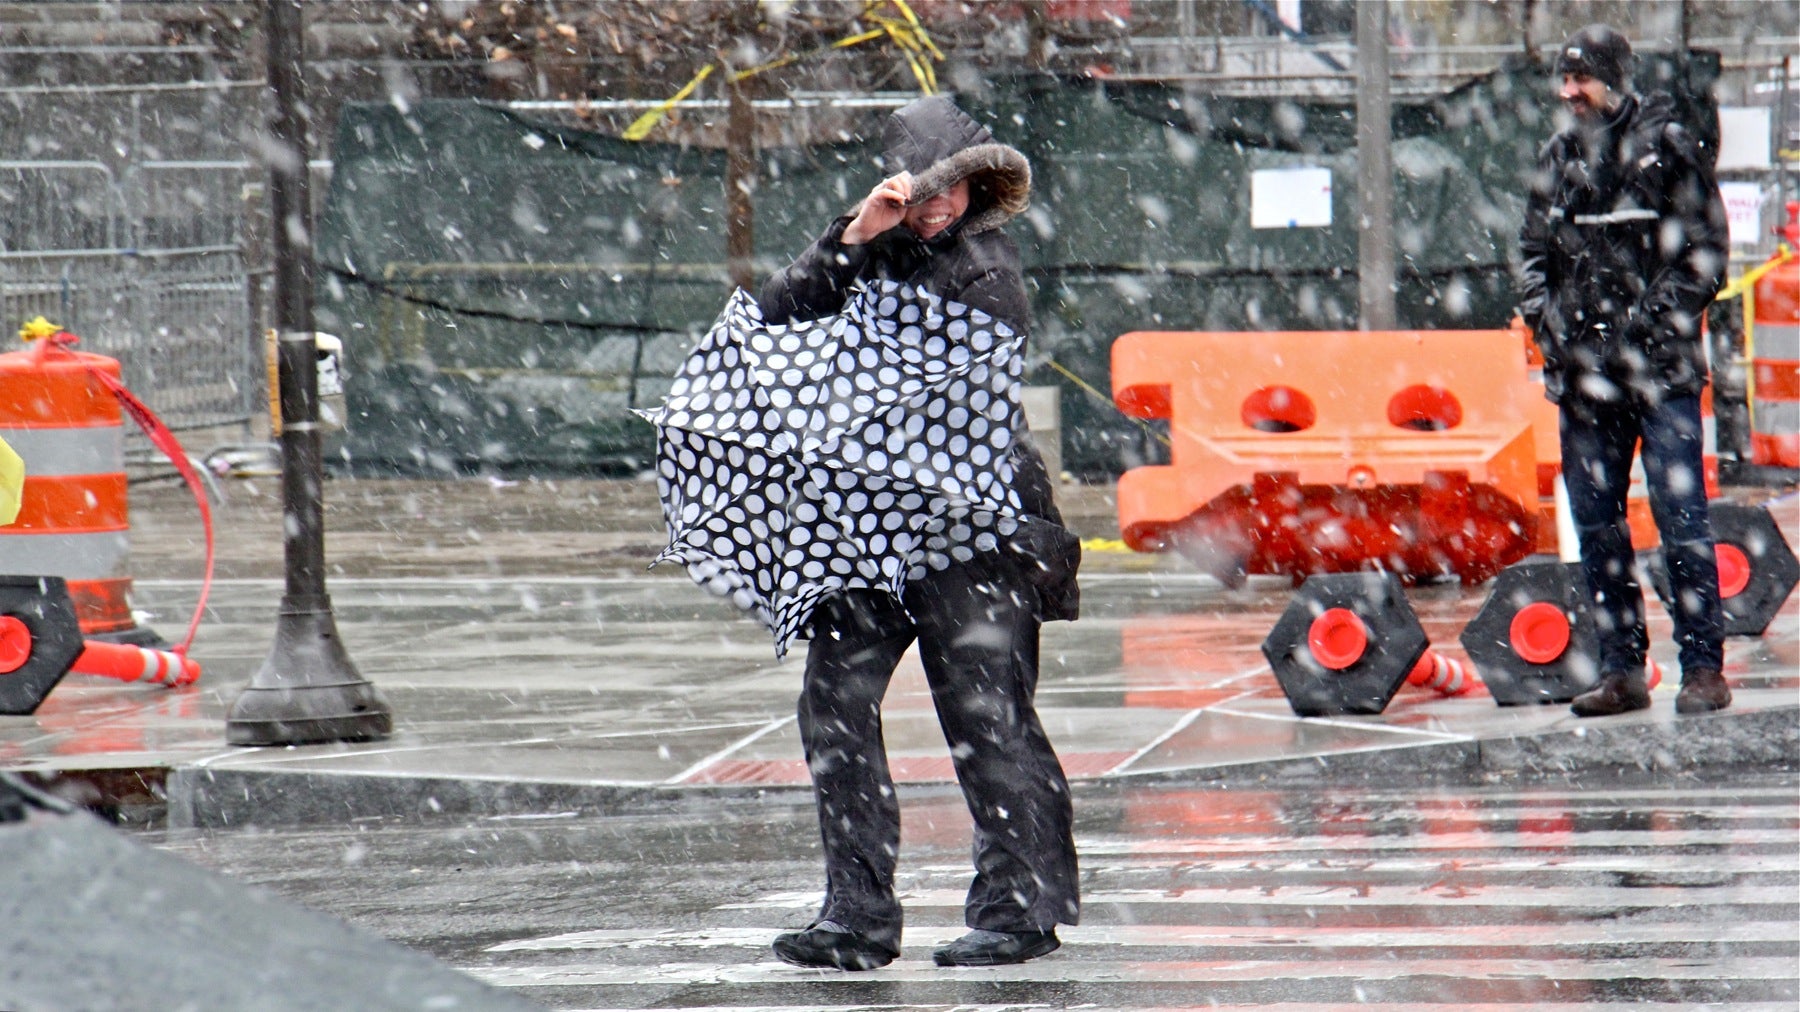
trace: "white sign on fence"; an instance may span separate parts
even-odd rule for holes
[[[1251,224],[1253,229],[1271,229],[1329,227],[1332,221],[1332,185],[1330,169],[1317,167],[1289,168],[1257,170],[1251,174]]]
[[[1734,244],[1757,244],[1763,241],[1762,212],[1765,195],[1762,184],[1754,182],[1741,182],[1729,181],[1718,184],[1728,218],[1730,242]]]
[[[1766,169],[1771,167],[1771,110],[1767,107],[1723,107],[1719,107],[1720,147],[1716,168],[1721,171],[1745,169]]]

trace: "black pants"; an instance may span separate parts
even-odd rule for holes
[[[1581,564],[1597,621],[1602,674],[1643,669],[1648,645],[1642,592],[1633,572],[1633,553],[1626,517],[1627,497],[1634,451],[1640,443],[1652,514],[1659,531],[1670,580],[1670,612],[1683,671],[1723,667],[1723,628],[1713,539],[1703,480],[1702,427],[1697,396],[1668,399],[1651,408],[1617,403],[1597,404],[1565,398],[1560,415],[1563,471],[1581,550]]]
[[[824,603],[814,617],[798,721],[814,786],[826,861],[827,891],[820,916],[898,949],[903,916],[893,888],[900,833],[899,809],[884,749],[880,706],[895,667],[916,638],[933,699],[974,824],[974,877],[964,916],[968,927],[1007,931],[1045,930],[1078,920],[1079,904],[1071,803],[1065,775],[1035,712],[1039,622],[1037,593],[1005,563],[989,555],[930,575],[908,586],[904,609],[885,593],[855,590]]]

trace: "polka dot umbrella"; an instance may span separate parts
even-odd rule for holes
[[[989,549],[1018,529],[1022,505],[1012,488],[1014,435],[1025,425],[1019,403],[1024,336],[982,312],[899,283],[876,281],[857,290],[840,313],[809,322],[769,326],[752,296],[739,290],[678,373],[662,406],[639,413],[658,427],[658,484],[671,539],[654,563],[682,562],[696,582],[747,610],[772,631],[777,655],[784,656],[820,600],[848,588],[882,589],[900,597],[908,580]]]

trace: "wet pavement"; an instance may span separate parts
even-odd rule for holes
[[[166,829],[141,834],[158,848],[293,898],[435,957],[505,991],[560,1009],[955,1010],[1383,1007],[1392,1010],[1701,1007],[1788,1011],[1800,1001],[1800,779],[1795,772],[1738,771],[1723,779],[1595,775],[1580,786],[1199,787],[1166,785],[1077,790],[1076,837],[1082,865],[1083,923],[1060,929],[1062,950],[1019,967],[944,969],[930,964],[930,948],[958,936],[968,875],[969,819],[952,787],[902,786],[903,839],[898,883],[907,918],[900,960],[872,973],[803,970],[777,962],[767,946],[776,932],[806,925],[820,901],[820,858],[811,804],[790,792],[672,804],[660,811],[599,816],[553,806],[487,817],[381,817],[273,831]]]
[[[1083,619],[1045,626],[1039,710],[1075,786],[1087,914],[1060,954],[1019,968],[946,972],[929,966],[929,945],[954,935],[967,874],[968,825],[916,658],[902,662],[883,712],[906,823],[902,865],[911,924],[902,961],[873,975],[818,974],[773,963],[765,945],[778,929],[805,924],[817,900],[818,850],[793,717],[802,653],[776,664],[767,634],[672,571],[643,571],[663,538],[652,485],[639,482],[329,482],[327,496],[329,587],[348,654],[394,708],[395,733],[383,742],[255,750],[224,745],[224,713],[269,649],[281,587],[280,511],[273,479],[225,484],[217,583],[194,653],[206,670],[198,686],[170,691],[70,675],[33,716],[0,718],[0,764],[29,772],[129,824],[157,846],[286,894],[553,1007],[984,1008],[1386,1003],[1398,1007],[1726,1001],[1791,1009],[1800,997],[1800,597],[1790,598],[1766,635],[1726,646],[1736,705],[1721,714],[1676,718],[1669,684],[1646,713],[1578,722],[1563,706],[1499,708],[1483,693],[1447,698],[1405,687],[1381,716],[1300,720],[1284,700],[1258,648],[1292,591],[1276,580],[1229,592],[1179,560],[1090,547],[1083,568]],[[178,635],[198,592],[200,526],[182,488],[148,484],[133,489],[136,604],[154,629]],[[1484,592],[1448,584],[1408,592],[1435,646],[1451,657]],[[1091,540],[1117,537],[1108,488],[1069,486],[1061,497],[1072,527]],[[1800,500],[1791,493],[1771,503],[1789,542],[1800,542]],[[1666,615],[1652,603],[1653,656],[1676,671]]]
[[[807,782],[793,716],[802,655],[776,663],[766,633],[668,567],[644,571],[663,537],[652,484],[628,481],[451,483],[334,481],[327,488],[327,556],[336,617],[351,658],[394,708],[396,732],[383,742],[253,750],[223,744],[223,719],[232,699],[267,653],[281,591],[280,520],[274,481],[235,481],[224,485],[216,584],[194,653],[206,671],[198,686],[180,690],[127,686],[87,676],[68,676],[33,717],[0,718],[0,753],[9,767],[83,777],[128,806],[168,790],[170,812],[203,822],[232,820],[230,797],[258,796],[259,818],[309,821],[321,813],[382,814],[388,804],[453,804],[498,811],[516,798],[560,797],[592,807],[649,790],[799,788]],[[1045,625],[1039,710],[1072,780],[1257,778],[1332,775],[1511,775],[1603,761],[1631,766],[1793,757],[1800,700],[1800,596],[1791,598],[1763,638],[1731,640],[1726,656],[1737,704],[1718,716],[1676,719],[1667,684],[1648,713],[1580,722],[1563,707],[1498,707],[1482,692],[1448,698],[1406,686],[1381,716],[1298,719],[1287,705],[1258,648],[1292,591],[1277,579],[1229,592],[1176,558],[1090,548],[1083,566],[1083,619]],[[135,602],[151,627],[178,634],[198,593],[200,527],[181,487],[149,484],[134,491]],[[908,655],[884,706],[889,753],[899,782],[950,783],[951,768],[916,657]],[[1485,592],[1452,584],[1415,588],[1408,594],[1437,650],[1462,658],[1457,638]],[[1062,498],[1072,526],[1087,539],[1117,536],[1107,487],[1066,486]],[[1676,671],[1666,615],[1652,603],[1653,656]],[[1791,540],[1800,540],[1800,502],[1791,494],[1771,504]],[[326,808],[279,800],[298,776],[319,783],[306,796],[331,798]],[[132,799],[106,771],[142,771],[150,794]]]

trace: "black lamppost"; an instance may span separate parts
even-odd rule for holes
[[[1366,0],[1356,5],[1355,36],[1357,68],[1356,103],[1359,267],[1359,328],[1365,331],[1388,331],[1396,327],[1394,196],[1391,144],[1391,76],[1387,35],[1389,23],[1387,0]]]
[[[391,731],[391,713],[372,685],[356,670],[340,640],[324,583],[323,466],[318,420],[317,358],[312,299],[312,227],[308,187],[309,115],[303,88],[304,45],[301,0],[268,0],[266,23],[269,89],[273,100],[268,148],[274,290],[274,323],[277,330],[286,584],[272,651],[232,706],[225,730],[229,744],[275,745],[380,739]]]

